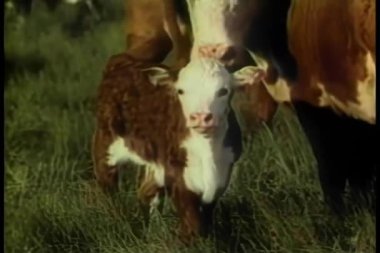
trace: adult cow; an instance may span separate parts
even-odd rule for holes
[[[194,37],[200,38],[199,35],[193,34],[193,30],[204,31],[202,25],[198,28],[194,29],[191,24],[188,5],[185,0],[125,0],[125,15],[126,53],[137,59],[153,63],[160,63],[166,59],[171,51],[175,52],[174,62],[168,61],[168,65],[174,68],[179,69],[183,67],[188,63],[190,51],[194,41]],[[274,103],[262,103],[262,101],[266,101],[271,98],[262,85],[248,86],[245,92],[238,92],[239,97],[243,98],[235,105],[238,109],[238,114],[242,115],[244,120],[244,130],[249,131],[255,129],[257,123],[270,120],[275,112],[276,107]],[[218,57],[225,63],[229,70],[235,71],[242,68],[245,65],[254,63],[248,53],[233,54],[228,50],[218,50]],[[217,31],[213,32],[214,29],[206,29],[211,39],[213,34],[217,34]],[[249,108],[255,113],[247,113]],[[199,50],[196,46],[191,50],[195,53],[194,49]],[[217,23],[214,23],[210,25],[214,27]],[[239,60],[235,59],[236,54]]]
[[[273,99],[277,102],[292,102],[302,126],[311,144],[318,163],[320,181],[325,199],[335,211],[342,211],[344,207],[343,195],[347,180],[354,195],[367,195],[373,188],[374,175],[376,163],[374,147],[375,101],[375,0],[334,1],[326,0],[292,0],[277,1],[271,0],[231,1],[187,0],[194,27],[198,27],[198,31],[203,34],[203,41],[199,42],[201,52],[220,59],[228,64],[249,64],[242,55],[247,53],[242,49],[247,48],[252,54],[256,62],[267,74],[264,80],[266,91],[272,96],[260,101],[265,105],[273,105]],[[223,60],[226,51],[231,57]],[[207,27],[213,27],[212,32]]]
[[[204,229],[207,229],[212,221],[213,210],[218,199],[225,191],[229,183],[234,163],[239,159],[242,149],[240,128],[230,104],[235,88],[253,84],[251,78],[244,69],[231,75],[218,61],[198,57],[178,72],[171,70],[165,66],[140,61],[125,53],[111,57],[104,72],[103,78],[98,90],[97,105],[97,121],[92,147],[95,175],[100,186],[105,190],[113,190],[117,184],[120,166],[129,162],[144,166],[145,174],[139,189],[140,200],[153,205],[167,190],[180,217],[181,223],[181,235],[185,242],[189,242]],[[249,66],[252,71],[256,67]]]

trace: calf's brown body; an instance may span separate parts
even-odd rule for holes
[[[118,164],[109,164],[110,147],[117,139],[122,138],[124,146],[139,157],[147,164],[154,164],[163,168],[165,173],[164,185],[158,185],[152,176],[151,171],[147,169],[144,177],[140,185],[138,196],[145,203],[149,204],[155,196],[162,193],[166,189],[179,215],[181,221],[180,230],[182,239],[188,241],[208,227],[215,203],[203,204],[199,195],[187,189],[183,175],[187,160],[186,150],[181,147],[181,143],[190,133],[186,126],[180,102],[172,86],[168,85],[153,85],[143,69],[154,67],[159,65],[137,60],[125,53],[111,57],[107,65],[98,91],[97,104],[97,119],[92,150],[96,178],[102,188],[110,190],[116,189],[119,169]]]

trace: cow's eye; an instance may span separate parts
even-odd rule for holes
[[[184,94],[184,93],[183,89],[177,89],[177,93],[180,95]]]
[[[219,91],[217,92],[217,96],[220,97],[224,96],[228,94],[228,89],[224,88],[223,88],[219,89]]]

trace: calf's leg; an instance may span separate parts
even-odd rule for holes
[[[179,234],[180,238],[185,244],[189,244],[193,242],[196,236],[200,234],[201,229],[201,225],[202,219],[200,207],[200,197],[196,194],[192,192],[187,189],[184,182],[182,178],[180,178],[172,185],[171,194],[171,198],[179,216],[180,220]]]
[[[140,206],[145,223],[148,227],[150,219],[150,216],[154,209],[154,208],[158,208],[161,213],[163,206],[162,198],[163,198],[165,194],[164,188],[158,186],[154,178],[154,172],[146,167],[139,175],[138,181],[139,186],[137,192],[137,194]]]
[[[112,141],[112,137],[110,133],[102,129],[96,129],[93,137],[92,146],[92,156],[94,167],[95,176],[97,181],[101,188],[107,192],[112,192],[117,189],[118,177],[118,168],[116,164],[111,166],[107,164],[107,154],[108,148]]]
[[[162,207],[162,203],[161,199],[165,196],[165,192],[164,188],[159,186],[156,181],[154,177],[154,171],[147,168],[146,168],[143,173],[141,173],[138,182],[139,180],[139,187],[137,192],[139,201],[144,205],[150,207],[150,212],[151,212],[153,208],[158,207],[159,211],[161,211]]]

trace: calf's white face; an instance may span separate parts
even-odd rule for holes
[[[221,123],[227,119],[227,115],[230,109],[230,99],[235,88],[247,85],[252,85],[258,82],[264,77],[263,70],[253,66],[245,67],[231,75],[224,66],[214,59],[206,58],[198,58],[190,61],[188,65],[181,70],[176,81],[172,83],[177,92],[188,127],[199,133],[209,135],[213,133]],[[149,78],[152,83],[156,85],[161,84],[166,84],[170,83],[169,74],[167,70],[159,68],[150,68]]]
[[[229,100],[232,90],[232,77],[223,66],[215,61],[208,59],[203,58],[193,60],[184,68],[180,72],[175,87],[179,96],[183,111],[186,118],[188,127],[192,128],[197,131],[202,133],[211,132],[222,122],[229,109]]]

